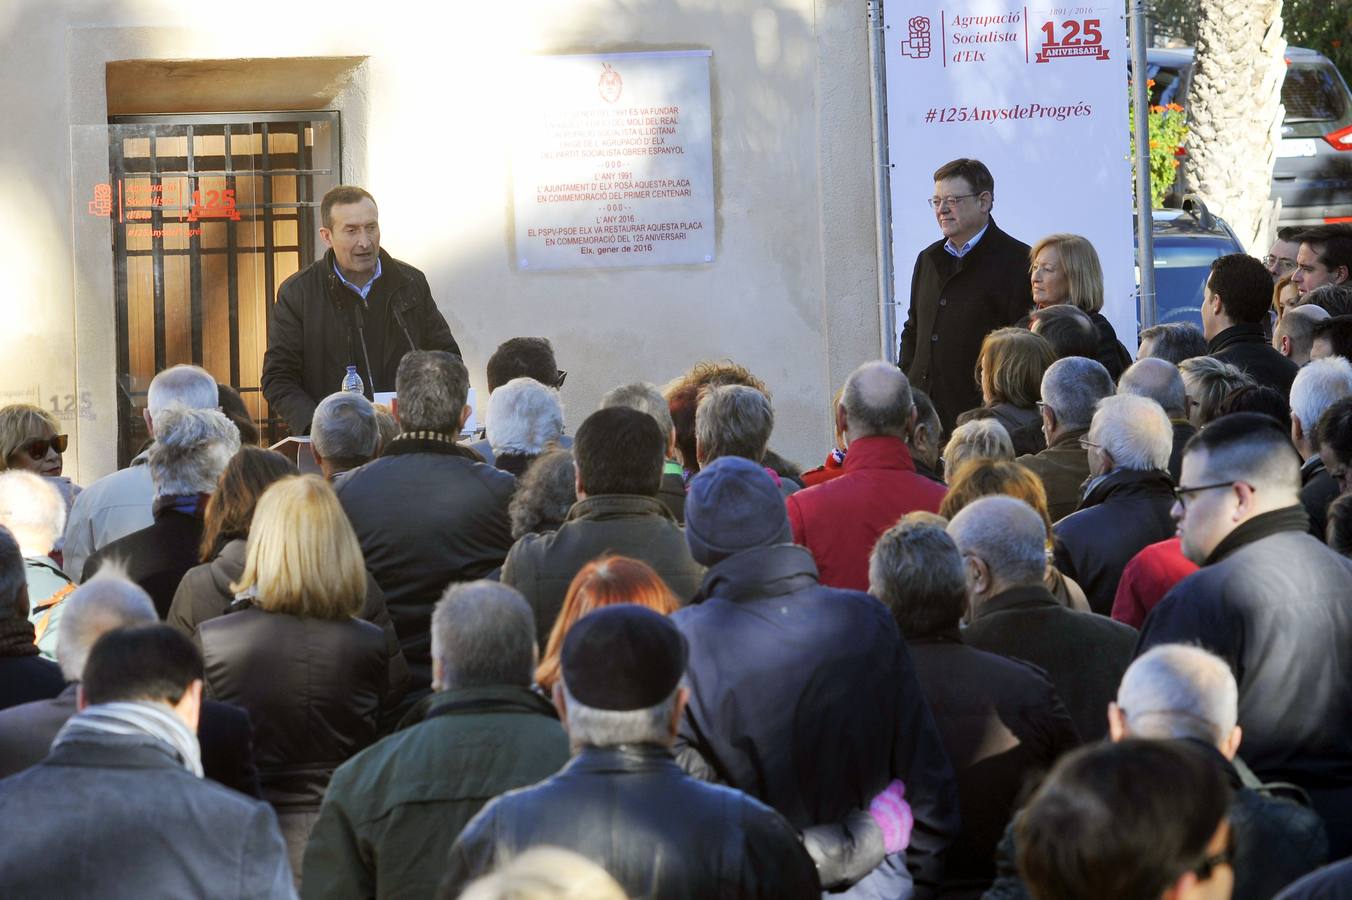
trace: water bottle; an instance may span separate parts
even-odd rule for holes
[[[364,384],[358,373],[356,365],[350,365],[346,367],[346,374],[342,382],[341,390],[344,392],[353,392],[364,396]]]

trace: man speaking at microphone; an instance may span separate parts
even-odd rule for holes
[[[359,186],[340,185],[328,190],[321,203],[321,236],[329,250],[320,259],[290,277],[281,286],[269,321],[268,344],[262,369],[261,388],[272,410],[283,417],[293,435],[307,434],[318,401],[342,388],[348,366],[356,366],[367,396],[395,389],[395,375],[402,356],[410,350],[443,350],[459,355],[460,350],[434,301],[424,273],[381,250],[377,207],[372,195]]]

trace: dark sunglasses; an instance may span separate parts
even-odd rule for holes
[[[566,370],[561,370],[557,370],[556,380],[554,384],[555,388],[562,388],[568,374]]]
[[[49,439],[42,438],[30,440],[20,447],[35,461],[45,459],[50,449],[54,448],[58,454],[64,454],[68,444],[68,435],[61,434]]]

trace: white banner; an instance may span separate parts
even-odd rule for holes
[[[519,267],[526,270],[569,268],[712,263],[715,249],[709,73],[709,51],[662,51],[608,55],[539,57],[529,60],[513,149],[516,249]]]
[[[995,179],[993,217],[1001,229],[1030,245],[1050,233],[1071,232],[1089,238],[1100,256],[1105,278],[1105,314],[1124,345],[1134,350],[1137,335],[1133,239],[1133,203],[1129,152],[1126,24],[1121,3],[1102,5],[1100,0],[1054,6],[1011,6],[991,0],[894,0],[886,4],[886,67],[894,274],[898,337],[910,305],[910,279],[916,254],[942,236],[927,200],[934,192],[933,171],[949,160],[965,157],[983,161]]]

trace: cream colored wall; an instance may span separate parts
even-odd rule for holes
[[[778,416],[774,447],[807,466],[816,465],[830,442],[830,394],[854,365],[878,354],[877,283],[866,22],[861,6],[847,0],[697,0],[529,0],[511,5],[329,2],[323,8],[250,0],[233,5],[227,26],[194,13],[192,4],[129,0],[123,3],[12,0],[0,8],[0,80],[23,89],[6,91],[0,107],[9,126],[0,137],[0,215],[8,225],[0,249],[0,389],[14,396],[90,393],[90,416],[70,424],[75,441],[67,472],[86,484],[113,467],[115,351],[108,225],[84,214],[89,172],[107,164],[99,128],[106,119],[102,63],[112,59],[355,55],[369,57],[357,80],[343,92],[345,176],[364,183],[380,201],[384,247],[425,271],[483,394],[483,365],[498,342],[517,334],[551,337],[569,378],[562,394],[574,428],[608,388],[624,380],[667,381],[699,358],[731,356],[770,383]],[[513,268],[508,134],[515,60],[523,54],[710,48],[718,242],[717,263],[708,266],[528,273]]]

